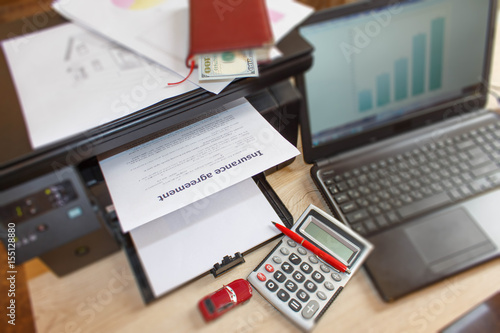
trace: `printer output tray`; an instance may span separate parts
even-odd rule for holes
[[[122,233],[118,221],[111,222],[110,227],[115,237],[120,243],[124,250],[134,275],[145,305],[168,294],[192,281],[200,278],[210,273],[210,270],[204,272],[200,272],[200,275],[193,279],[185,282],[184,284],[158,297],[155,296],[153,292],[140,259],[136,248],[129,233]],[[282,221],[288,227],[293,226],[293,217],[281,200],[266,180],[264,173],[261,173],[253,177],[253,179],[268,201]],[[244,256],[280,236],[279,235],[251,249],[242,249],[241,254]],[[235,253],[228,253],[227,255],[231,256]],[[220,258],[220,262],[225,258]],[[218,264],[215,262],[210,265]]]

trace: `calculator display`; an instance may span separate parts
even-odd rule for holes
[[[309,235],[313,237],[316,241],[328,249],[346,262],[348,262],[354,253],[354,251],[349,248],[337,239],[322,229],[314,223],[310,223],[305,230]]]
[[[325,228],[322,223],[313,216],[310,216],[304,225],[301,229],[304,233],[308,235],[312,240],[323,248],[329,251],[332,255],[346,264],[349,265],[356,256],[359,251],[359,248],[337,233],[334,230]]]

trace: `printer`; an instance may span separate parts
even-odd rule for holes
[[[0,75],[2,95],[0,118],[0,238],[6,247],[14,242],[16,254],[16,265],[36,257],[40,258],[57,276],[63,276],[119,250],[122,244],[113,226],[117,219],[108,190],[98,163],[98,156],[118,147],[153,134],[167,127],[198,117],[208,111],[244,96],[288,141],[296,145],[298,133],[298,111],[302,102],[301,95],[290,82],[293,77],[307,70],[312,62],[312,50],[309,45],[297,42],[292,33],[277,45],[283,56],[261,66],[259,78],[247,78],[235,80],[219,94],[215,95],[200,88],[166,100],[114,121],[37,149],[31,148],[22,112],[4,54],[0,54]],[[0,27],[0,39],[5,39],[14,34],[21,35],[23,31],[23,22],[14,22]],[[67,21],[55,15],[43,28],[58,25]]]

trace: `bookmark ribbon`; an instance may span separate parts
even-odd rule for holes
[[[172,83],[168,83],[168,86],[180,84],[184,82],[189,78],[193,71],[195,66],[195,62],[193,58],[190,62],[190,70],[187,76],[182,80],[181,81]]]

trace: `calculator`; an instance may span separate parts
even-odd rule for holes
[[[352,276],[361,266],[373,248],[371,243],[325,212],[311,204],[300,217],[291,229],[300,236],[336,259],[348,267],[350,273],[339,271],[290,238],[285,235],[264,259],[249,275],[247,279],[260,294],[278,310],[304,331],[310,331],[344,288]]]

